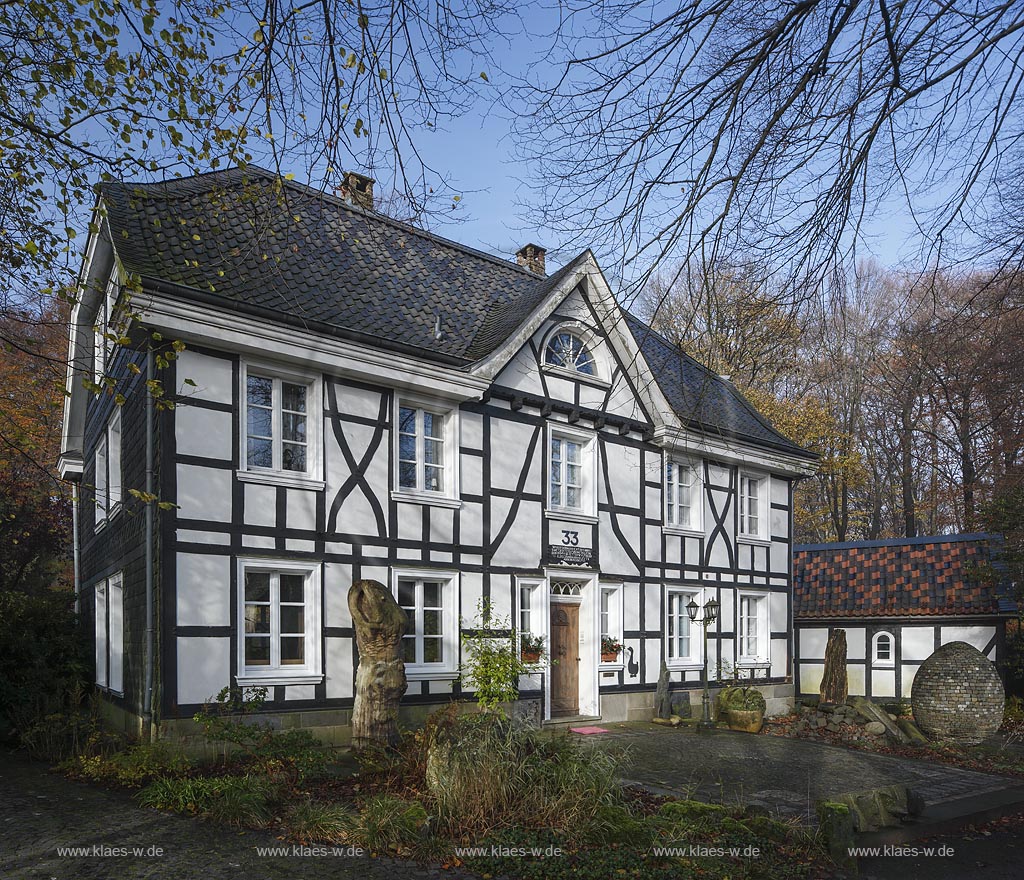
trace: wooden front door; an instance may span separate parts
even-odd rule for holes
[[[551,608],[551,715],[578,715],[579,709],[579,606],[574,604],[552,603]]]

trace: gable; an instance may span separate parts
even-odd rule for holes
[[[575,287],[540,323],[494,378],[494,385],[528,396],[566,403],[584,410],[596,411],[638,422],[650,422],[650,418],[633,384],[620,352],[589,301],[583,284]],[[567,333],[583,342],[593,365],[593,374],[587,374],[548,363],[547,351],[554,338]]]

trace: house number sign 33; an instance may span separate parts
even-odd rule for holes
[[[579,546],[579,533],[575,530],[562,530],[562,544],[569,546]]]

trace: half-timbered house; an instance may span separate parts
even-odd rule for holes
[[[547,656],[522,683],[522,701],[544,719],[585,716],[610,720],[649,717],[663,660],[676,689],[698,689],[703,661],[701,633],[685,611],[689,601],[719,600],[721,616],[708,635],[710,675],[737,668],[763,688],[772,712],[792,704],[791,543],[793,482],[813,467],[813,457],[778,433],[725,378],[710,372],[619,306],[591,251],[547,275],[543,249],[528,244],[512,262],[453,243],[373,212],[371,180],[350,174],[345,197],[328,196],[251,167],[160,184],[105,186],[82,273],[81,298],[73,314],[62,467],[79,484],[76,537],[81,608],[96,636],[97,685],[127,726],[153,721],[169,736],[224,685],[266,686],[269,711],[343,742],[350,714],[357,654],[345,595],[353,580],[372,577],[390,586],[411,621],[404,643],[410,715],[466,694],[460,675],[460,631],[483,600],[522,630],[544,638]],[[136,316],[130,336],[107,332],[126,308]],[[601,658],[602,636],[625,646],[613,659]],[[170,339],[185,343],[176,360],[158,354]],[[114,389],[96,394],[89,380]]]

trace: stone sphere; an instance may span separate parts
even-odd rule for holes
[[[942,645],[919,668],[912,685],[911,703],[915,722],[930,739],[951,741],[959,744],[974,745],[996,732],[1002,723],[1005,700],[1003,685],[993,664],[975,647],[961,640]]]

